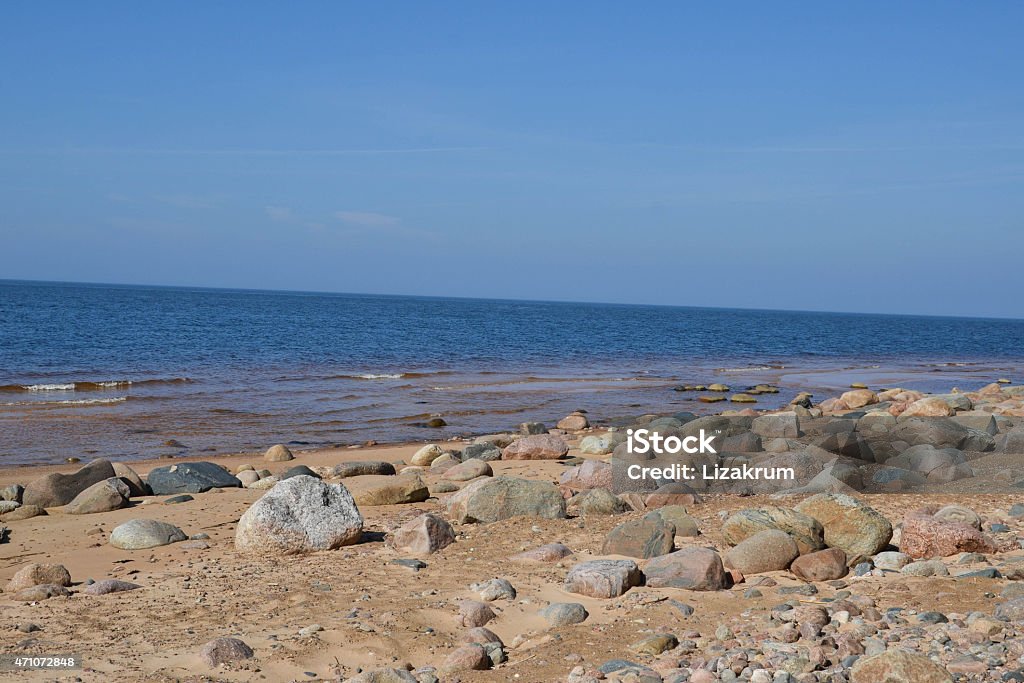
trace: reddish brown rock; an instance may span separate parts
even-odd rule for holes
[[[459,602],[459,621],[462,626],[469,628],[482,627],[497,616],[491,608],[485,603],[473,600],[464,600]]]
[[[565,545],[558,543],[547,544],[512,556],[508,559],[515,562],[539,562],[550,563],[558,561],[573,554],[571,550]]]
[[[798,577],[808,581],[827,581],[839,579],[845,576],[848,572],[846,553],[838,548],[831,548],[803,555],[795,559],[789,570]]]
[[[691,547],[652,559],[645,568],[646,585],[653,587],[669,587],[700,591],[720,590],[728,586],[728,579],[721,559],[717,552],[709,548]]]
[[[942,667],[923,655],[912,653],[895,647],[880,654],[858,660],[851,672],[851,683],[952,683],[952,676]]]
[[[642,583],[643,576],[636,563],[630,560],[593,560],[575,565],[566,576],[564,587],[567,592],[598,598],[612,598],[623,594],[632,587]]]
[[[559,421],[556,426],[559,429],[570,431],[576,431],[588,428],[590,425],[586,416],[580,413],[574,413]]]
[[[212,668],[222,665],[252,658],[254,654],[252,649],[244,642],[236,638],[222,637],[211,640],[205,644],[200,652],[200,657],[206,665]]]
[[[925,508],[905,514],[900,541],[900,550],[916,559],[945,557],[964,552],[992,553],[996,551],[995,545],[991,539],[975,528],[963,523],[938,519],[934,516],[935,508]]]
[[[426,513],[408,522],[395,531],[393,537],[395,548],[401,552],[417,555],[430,554],[446,547],[455,541],[455,534],[453,528],[446,520],[439,516],[431,513]]]
[[[644,559],[664,555],[672,551],[676,527],[659,516],[653,514],[640,519],[628,521],[612,529],[607,535],[602,548],[602,555],[620,555]]]
[[[450,674],[462,671],[481,670],[489,669],[491,662],[484,647],[476,643],[472,643],[460,647],[450,653],[446,658],[440,669],[442,674]]]
[[[569,449],[567,444],[561,437],[545,434],[522,437],[505,448],[502,452],[502,459],[507,460],[548,460],[561,459],[567,454]]]
[[[71,577],[69,571],[61,564],[49,564],[31,563],[19,570],[8,582],[5,588],[6,593],[15,593],[34,586],[46,584],[65,586],[71,586]]]
[[[562,473],[559,479],[560,485],[576,490],[600,488],[612,489],[612,464],[597,460],[588,460],[582,464],[569,469]]]
[[[685,483],[679,482],[673,482],[661,486],[644,498],[644,508],[651,509],[672,505],[688,506],[699,502],[695,491]]]

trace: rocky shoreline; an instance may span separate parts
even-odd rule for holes
[[[249,454],[192,462],[117,463],[104,460],[16,481],[32,470],[0,474],[0,515],[4,621],[0,650],[17,654],[81,651],[87,668],[72,672],[24,672],[25,680],[99,680],[560,681],[751,681],[755,683],[908,681],[1024,681],[1024,389],[996,382],[975,392],[926,395],[912,391],[858,387],[824,400],[800,393],[781,411],[734,410],[703,417],[684,412],[592,426],[584,411],[565,416],[554,428],[526,422],[517,431],[437,444],[300,451],[276,444],[257,461]],[[716,434],[721,449],[697,463],[719,467],[792,467],[794,481],[628,481],[621,465],[639,460],[623,447],[626,427],[641,427],[683,437],[702,429]]]

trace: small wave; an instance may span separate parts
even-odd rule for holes
[[[11,406],[21,406],[48,407],[66,405],[93,405],[110,404],[123,402],[128,400],[128,397],[111,397],[109,398],[81,399],[74,399],[43,401],[19,401],[0,403],[0,406],[10,407]]]
[[[194,380],[187,378],[160,378],[137,381],[125,380],[83,381],[56,383],[18,384],[0,385],[0,391],[7,392],[29,392],[33,393],[44,392],[95,391],[124,388],[136,385],[172,384],[190,383]]]
[[[777,365],[772,365],[754,366],[738,368],[717,368],[715,372],[726,373],[736,373],[785,369],[784,365],[779,364]]]

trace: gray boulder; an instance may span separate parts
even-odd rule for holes
[[[529,480],[506,476],[490,478],[485,478],[472,482],[449,499],[447,505],[448,515],[460,523],[477,522],[489,523],[518,516],[529,516],[553,519],[566,518],[566,504],[558,488],[547,482]]]
[[[383,461],[354,461],[337,464],[333,471],[334,476],[341,478],[369,475],[396,475],[396,470],[393,464]]]
[[[115,527],[110,536],[110,544],[118,548],[126,550],[138,550],[161,546],[176,542],[185,541],[187,537],[181,529],[169,523],[150,519],[133,519]]]
[[[183,463],[157,468],[150,472],[147,479],[149,485],[155,495],[168,495],[180,493],[202,493],[213,488],[230,487],[242,487],[241,481],[217,464],[209,462],[202,461],[191,463]]]
[[[52,473],[31,482],[27,485],[23,493],[22,502],[43,508],[67,505],[81,492],[93,485],[117,475],[110,461],[99,459],[88,464],[71,474]]]
[[[97,483],[91,486],[76,496],[64,510],[69,514],[87,514],[105,512],[122,508],[128,504],[130,493],[129,487],[121,478],[113,477]]]
[[[251,553],[280,554],[296,554],[333,549],[358,542],[361,538],[363,521],[352,496],[342,484],[329,484],[309,476],[298,476],[279,482],[243,514],[236,528],[235,547],[241,551]]]

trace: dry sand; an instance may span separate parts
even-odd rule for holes
[[[506,577],[518,590],[517,600],[493,602],[498,618],[487,625],[509,645],[523,633],[527,640],[509,648],[509,661],[492,671],[459,673],[461,681],[561,681],[578,662],[590,668],[617,657],[637,659],[627,645],[655,631],[712,633],[722,623],[742,629],[748,618],[792,598],[765,587],[761,598],[743,598],[747,585],[710,593],[636,587],[620,599],[602,600],[564,593],[561,585],[569,565],[597,554],[607,530],[642,513],[583,519],[549,520],[515,519],[488,525],[456,525],[457,543],[425,559],[428,566],[417,572],[388,562],[400,556],[386,543],[386,533],[424,511],[443,512],[443,501],[432,498],[425,503],[362,508],[367,530],[364,542],[335,551],[282,559],[243,557],[233,547],[236,520],[264,492],[245,489],[215,489],[183,504],[164,505],[161,497],[134,499],[131,508],[77,517],[58,513],[10,523],[11,542],[0,546],[0,582],[5,582],[27,562],[61,563],[70,570],[74,583],[115,577],[141,584],[144,589],[96,597],[81,594],[25,605],[0,594],[0,651],[83,654],[86,670],[0,674],[2,680],[159,681],[303,681],[344,679],[363,669],[410,664],[440,666],[464,630],[457,624],[458,600],[476,597],[469,584],[494,577]],[[1003,581],[899,577],[846,579],[852,590],[875,597],[880,611],[892,606],[948,612],[991,611]],[[121,551],[107,542],[111,528],[136,516],[167,520],[190,534],[208,533],[210,548],[192,549],[181,543],[140,551]],[[418,445],[300,452],[292,462],[268,463],[254,454],[210,457],[233,470],[245,463],[277,473],[295,465],[326,466],[353,460],[407,461]],[[768,499],[713,496],[690,510],[706,535],[692,542],[727,549],[718,533],[721,511],[755,507]],[[197,657],[203,643],[228,634],[241,638],[255,650],[255,658],[242,665],[212,670]],[[592,616],[583,624],[550,630],[536,613],[550,601],[583,602]],[[558,564],[529,566],[508,563],[508,556],[551,541],[567,544],[577,555]],[[555,481],[565,466],[555,461],[501,461],[491,463],[496,473]],[[866,496],[870,504],[893,520],[924,502],[919,495]],[[78,466],[13,468],[0,473],[0,485],[26,482],[49,471],[74,471]],[[999,516],[1015,501],[1003,496],[977,496],[970,503],[978,513]],[[780,586],[801,584],[789,572],[772,572]],[[694,605],[696,614],[684,618],[668,599]],[[169,460],[130,463],[141,475]],[[25,634],[14,627],[29,621],[42,630]],[[298,631],[316,623],[324,630],[301,638]],[[350,489],[359,490],[364,477],[343,480]],[[839,590],[820,583],[821,594],[810,602]],[[428,483],[439,477],[427,472]]]

